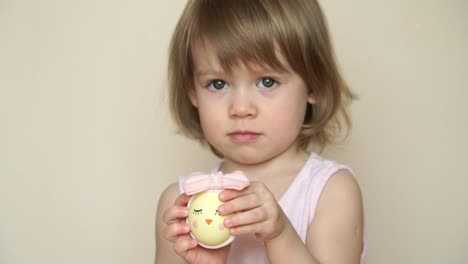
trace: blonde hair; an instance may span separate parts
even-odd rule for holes
[[[217,55],[222,67],[229,71],[231,67],[241,62],[245,64],[262,64],[274,69],[285,70],[277,56],[278,50],[297,74],[299,74],[308,87],[308,91],[315,99],[317,103],[307,105],[306,114],[302,130],[298,137],[298,144],[301,149],[307,149],[311,142],[317,145],[323,150],[325,146],[331,143],[344,127],[348,133],[351,123],[346,107],[355,97],[344,81],[336,64],[325,18],[317,1],[305,0],[190,0],[186,6],[174,32],[170,45],[168,71],[170,110],[177,126],[184,135],[206,143],[201,127],[197,109],[192,105],[188,95],[193,86],[193,74],[192,45],[198,41],[209,40],[216,48]],[[211,148],[218,156],[222,155],[211,146]]]

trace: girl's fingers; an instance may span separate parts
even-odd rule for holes
[[[163,236],[168,240],[172,242],[174,242],[178,240],[182,236],[187,235],[190,231],[189,225],[185,223],[181,222],[182,223],[174,223],[167,226],[163,231]]]
[[[247,225],[237,226],[233,228],[230,229],[231,234],[235,236],[237,236],[249,234],[256,234],[256,235],[265,233],[264,228],[265,223],[261,222],[256,223]]]
[[[218,208],[219,213],[222,215],[228,215],[235,212],[239,212],[243,211],[250,210],[257,208],[263,205],[263,204],[258,195],[251,193],[246,195],[238,197],[237,199],[226,202]]]
[[[238,191],[239,190],[226,189],[222,191],[219,195],[219,199],[224,202],[226,202],[239,197],[251,194],[256,194],[263,197],[272,196],[271,192],[269,190],[264,183],[253,181],[252,181],[248,187],[242,190]]]
[[[169,225],[176,222],[180,222],[181,220],[182,219],[187,217],[188,215],[188,208],[184,206],[175,206],[171,207],[167,210],[166,211],[163,216],[163,221],[168,225]]]
[[[265,221],[263,222],[258,222],[253,224],[247,225],[238,226],[230,229],[231,234],[237,236],[249,234],[255,234],[256,237],[260,239],[267,240],[277,237],[281,234],[282,230],[284,230],[284,227],[280,227],[276,226],[278,224],[276,224],[271,221]]]
[[[253,225],[253,224],[262,222],[266,221],[268,216],[264,209],[262,207],[247,211],[240,213],[238,213],[226,218],[224,221],[224,225],[229,228],[247,225]]]
[[[180,255],[181,257],[186,258],[189,250],[194,248],[198,245],[197,241],[193,239],[189,236],[184,236],[176,241],[174,246],[176,253]]]
[[[187,205],[189,200],[190,200],[191,196],[184,193],[183,193],[181,194],[177,197],[177,198],[174,203],[175,206],[185,206]]]
[[[219,199],[224,202],[226,202],[239,197],[244,196],[248,194],[252,193],[252,186],[250,186],[241,191],[229,189],[224,189],[219,195]]]
[[[188,209],[186,206],[191,196],[184,194],[180,194],[182,195],[179,195],[174,203],[174,206],[171,207],[165,211],[163,217],[163,221],[168,225],[178,222],[180,222],[184,217],[185,219],[188,215]]]

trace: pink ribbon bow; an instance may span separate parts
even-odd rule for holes
[[[250,184],[249,180],[242,171],[236,171],[223,175],[223,173],[218,171],[210,174],[196,173],[191,174],[184,182],[184,192],[189,195],[195,194],[207,190],[213,190],[230,189],[241,190],[245,188]]]

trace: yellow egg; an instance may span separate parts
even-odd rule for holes
[[[221,216],[217,211],[218,207],[223,203],[218,198],[220,190],[208,190],[194,195],[190,200],[188,206],[189,210],[189,214],[187,221],[190,227],[192,237],[196,239],[200,245],[206,248],[219,248],[228,245],[235,238],[230,235],[230,230],[224,226],[224,218],[227,216]]]

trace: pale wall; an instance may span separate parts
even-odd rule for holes
[[[0,7],[0,264],[29,263],[51,264],[74,263],[151,263],[154,255],[154,224],[157,199],[165,186],[181,174],[210,168],[215,159],[195,143],[176,136],[166,109],[164,75],[169,37],[185,1],[104,1],[2,0]],[[354,129],[347,143],[328,151],[327,156],[349,164],[356,170],[364,194],[369,248],[368,263],[467,263],[468,198],[464,191],[468,183],[468,139],[468,119],[463,105],[468,97],[466,79],[468,70],[468,5],[466,1],[378,0],[348,1],[322,1],[329,20],[343,72],[361,99],[352,106]]]

